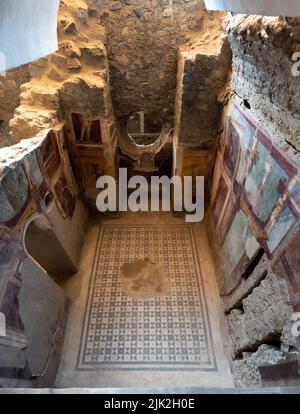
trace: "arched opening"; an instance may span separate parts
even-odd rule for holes
[[[119,167],[128,169],[128,177],[138,174],[142,175],[148,179],[153,175],[166,175],[170,177],[173,163],[173,131],[169,122],[165,122],[156,115],[148,113],[144,111],[139,111],[125,117],[120,120],[118,125],[119,139]]]
[[[77,270],[69,258],[51,225],[45,217],[41,215],[35,215],[28,221],[24,231],[23,240],[25,249],[28,254],[40,267],[52,277],[54,278],[63,274],[72,274]]]
[[[161,134],[163,126],[161,120],[154,118],[145,112],[141,110],[140,112],[136,112],[129,116],[127,123],[127,132],[130,138],[132,138],[137,145],[149,146],[155,143],[158,139]]]

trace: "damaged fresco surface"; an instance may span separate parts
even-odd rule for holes
[[[13,147],[0,150],[0,312],[5,318],[6,335],[0,337],[0,371],[0,378],[30,379],[44,371],[53,343],[53,338],[65,312],[66,300],[64,293],[59,288],[28,252],[25,240],[26,231],[35,218],[42,218],[49,228],[57,232],[59,220],[68,222],[71,229],[75,224],[73,217],[78,206],[78,189],[71,178],[72,172],[69,168],[67,153],[62,144],[64,140],[62,131],[47,130],[31,140],[22,141]],[[34,313],[45,328],[43,336],[46,342],[40,341],[36,327],[30,323]],[[27,294],[35,296],[34,308],[30,309],[30,303],[27,299]],[[66,247],[62,239],[58,241],[62,249]],[[34,281],[34,286],[39,285],[40,289],[29,289]],[[65,256],[71,255],[66,249]]]
[[[300,262],[298,253],[300,238],[300,182],[299,167],[278,148],[267,134],[258,127],[252,119],[249,111],[233,100],[230,104],[226,119],[225,132],[220,141],[214,178],[212,199],[213,215],[218,236],[218,240],[224,260],[225,272],[225,280],[223,288],[223,294],[227,294],[235,289],[250,263],[255,257],[260,249],[264,250],[275,271],[286,279],[294,308],[299,310],[300,302]]]

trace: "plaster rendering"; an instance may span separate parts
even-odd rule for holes
[[[0,65],[0,72],[28,63],[54,52],[57,48],[57,15],[60,0],[0,0],[0,53],[3,58]]]
[[[300,15],[300,6],[298,0],[288,0],[283,3],[281,0],[205,0],[205,4],[208,10],[227,11],[244,14],[248,14],[268,16],[277,16],[296,17]]]

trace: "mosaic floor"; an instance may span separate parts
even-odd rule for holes
[[[115,226],[102,226],[99,234],[94,265],[91,277],[77,366],[77,370],[95,370],[99,369],[136,370],[154,369],[163,370],[216,370],[216,364],[212,342],[204,288],[195,248],[194,236],[190,225],[162,225]],[[122,287],[121,268],[122,264],[147,259],[159,265],[168,276],[170,288],[166,295],[145,300],[131,299],[125,295]]]
[[[127,213],[118,218],[108,218],[92,217],[82,252],[78,273],[63,281],[62,286],[70,300],[70,308],[61,361],[56,382],[57,388],[115,388],[198,387],[233,387],[233,382],[227,348],[226,325],[217,286],[213,260],[209,249],[204,223],[190,226],[184,220],[169,213]]]

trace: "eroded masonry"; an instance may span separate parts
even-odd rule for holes
[[[207,11],[202,0],[125,0],[121,1],[63,0],[60,4],[58,19],[59,50],[46,57],[8,71],[0,80],[0,273],[0,313],[5,320],[0,336],[0,386],[5,387],[203,386],[240,387],[281,386],[299,384],[299,336],[293,334],[293,317],[300,309],[300,77],[292,74],[293,54],[300,51],[300,18],[251,16]],[[154,175],[205,176],[206,202],[205,222],[187,225],[178,214],[101,215],[96,209],[97,179],[105,174],[118,178],[119,168],[127,168],[129,177],[137,174],[149,178]]]

